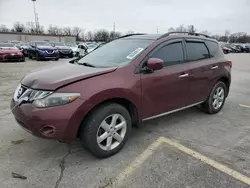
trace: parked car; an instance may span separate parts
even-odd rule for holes
[[[30,42],[30,44],[31,47],[28,49],[27,50],[28,56],[31,60],[34,56],[35,57],[37,61],[44,59],[51,59],[58,60],[59,58],[59,52],[56,47],[53,47],[51,43],[46,41],[34,41]]]
[[[87,52],[89,53],[96,49],[99,45],[100,44],[94,43],[90,43],[92,44],[88,44],[87,47]]]
[[[73,52],[73,56],[76,56],[77,51],[78,53],[78,48],[77,44],[71,43],[66,43],[66,46],[70,47]]]
[[[73,51],[70,47],[65,44],[61,42],[52,42],[52,45],[57,48],[59,52],[59,56],[62,57],[67,57],[71,58],[74,57],[73,52]]]
[[[180,33],[171,32],[163,35],[127,35],[110,42],[88,54],[74,63],[48,67],[25,76],[16,90],[11,103],[11,108],[17,122],[29,132],[39,137],[64,141],[68,141],[79,137],[87,150],[97,157],[108,157],[118,152],[128,140],[132,125],[136,125],[143,121],[152,119],[198,105],[201,109],[210,114],[216,114],[222,109],[230,87],[232,62],[226,59],[217,41],[209,37],[204,37],[200,34]]]
[[[11,40],[7,42],[10,43],[16,46],[17,45],[23,42],[21,41],[15,40]]]
[[[25,60],[25,58],[22,52],[16,48],[13,44],[9,43],[0,43],[0,62],[11,61],[15,61],[24,62]]]
[[[246,53],[250,53],[250,49],[249,45],[244,45],[244,52]]]
[[[232,49],[228,47],[224,46],[221,46],[222,50],[223,50],[224,54],[232,53]]]
[[[28,56],[28,52],[27,52],[29,48],[31,48],[29,44],[30,43],[20,43],[16,45],[17,48],[21,51],[23,52],[21,53],[25,54],[23,55],[27,57]]]
[[[231,47],[229,48],[231,48],[233,53],[241,53],[241,49],[239,48],[235,45],[231,45]]]
[[[85,44],[81,43],[83,44],[79,44],[76,51],[75,55],[76,57],[80,57],[81,55],[81,57],[85,56],[88,52],[88,48]]]

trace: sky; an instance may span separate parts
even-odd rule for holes
[[[72,27],[77,26],[82,28],[86,31],[91,30],[102,29],[113,30],[114,22],[116,31],[125,32],[130,31],[148,33],[157,33],[157,27],[159,33],[166,33],[170,27],[177,27],[181,24],[188,25],[193,25],[200,31],[206,30],[213,34],[221,34],[228,30],[232,33],[235,32],[245,32],[250,33],[250,0],[89,0],[36,0],[36,8],[39,18],[39,23],[46,28],[51,24],[63,27]],[[5,25],[11,27],[13,23],[18,21],[24,23],[34,21],[33,2],[30,0],[0,0],[0,25]]]

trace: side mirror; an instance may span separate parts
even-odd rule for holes
[[[162,69],[164,65],[164,61],[162,59],[154,58],[149,58],[147,62],[147,67],[152,70],[158,70]]]

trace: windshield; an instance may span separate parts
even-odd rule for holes
[[[65,46],[65,44],[63,43],[54,43],[55,46]]]
[[[20,44],[20,42],[18,41],[11,41],[12,44]]]
[[[0,43],[0,47],[14,47],[14,45],[10,43]]]
[[[53,46],[48,42],[35,42],[37,46]]]
[[[134,59],[143,51],[154,41],[152,40],[128,39],[119,39],[106,44],[100,48],[98,48],[92,52],[80,59],[78,63],[88,63],[95,66],[96,67],[116,67],[126,65],[128,64]]]
[[[66,44],[66,46],[73,47],[77,47],[77,45],[75,44]]]
[[[28,43],[20,43],[19,46],[28,46]]]

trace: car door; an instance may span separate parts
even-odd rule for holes
[[[141,73],[142,93],[143,119],[148,119],[153,118],[168,112],[184,107],[190,103],[189,98],[189,75],[190,69],[188,64],[184,62],[184,57],[185,57],[183,49],[183,42],[180,38],[180,40],[172,40],[162,44],[155,49],[149,54],[148,58],[158,58],[164,60],[164,68],[150,73]]]
[[[188,39],[185,40],[186,57],[189,64],[191,70],[190,73],[190,98],[192,101],[192,103],[196,103],[200,102],[205,101],[208,96],[209,93],[211,88],[211,84],[213,83],[213,72],[215,67],[216,69],[216,65],[212,57],[209,52],[209,50],[204,40]]]

